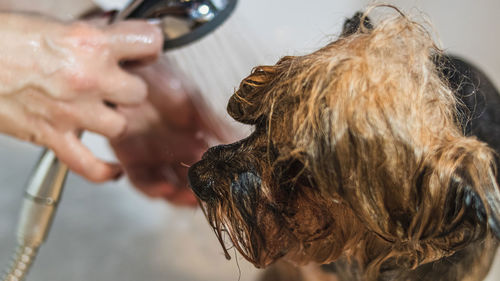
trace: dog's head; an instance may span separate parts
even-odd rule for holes
[[[242,255],[257,266],[265,266],[281,258],[301,263],[312,261],[322,263],[333,261],[341,255],[353,255],[381,263],[395,258],[414,266],[450,255],[471,241],[484,238],[490,228],[499,233],[498,223],[499,199],[491,150],[484,144],[463,134],[457,121],[457,103],[452,92],[440,76],[432,58],[439,52],[422,26],[400,16],[382,22],[372,30],[361,28],[309,55],[283,58],[276,65],[256,67],[230,99],[227,112],[237,121],[255,126],[254,132],[247,138],[235,143],[211,148],[189,171],[190,184],[222,244],[227,236]]]

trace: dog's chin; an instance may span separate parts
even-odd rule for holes
[[[251,202],[259,202],[252,207],[251,213],[247,213],[240,208],[245,204],[236,204],[223,200],[219,200],[214,197],[207,200],[200,200],[200,204],[228,259],[230,258],[229,249],[235,249],[246,259],[258,268],[264,268],[281,259],[285,260],[293,264],[300,265],[306,264],[312,261],[319,263],[331,262],[337,259],[341,252],[347,238],[335,232],[337,225],[329,222],[325,224],[317,218],[311,217],[310,213],[320,214],[319,218],[325,218],[329,215],[313,207],[301,203],[304,208],[298,209],[292,214],[285,215],[273,209],[273,204],[266,203],[263,197]],[[301,234],[307,236],[311,240],[300,239]],[[296,217],[300,220],[296,222],[291,221]],[[339,210],[338,214],[348,215]],[[309,229],[307,223],[312,223]],[[337,239],[330,239],[337,236]],[[304,217],[305,223],[301,218]],[[340,208],[336,206],[332,208]]]
[[[203,156],[202,160],[191,166],[188,172],[189,184],[199,201],[200,205],[224,250],[227,258],[231,257],[227,251],[233,247],[243,256],[257,267],[265,267],[285,255],[290,244],[290,240],[277,212],[265,197],[259,172],[251,169],[248,161],[238,161],[233,158],[229,159],[219,156],[224,155],[226,147],[212,148]]]
[[[265,267],[280,259],[285,259],[297,264],[302,264],[312,261],[324,263],[330,261],[338,257],[347,239],[343,233],[344,226],[343,221],[352,221],[350,215],[342,204],[336,203],[319,193],[312,179],[302,180],[300,176],[296,183],[292,181],[275,183],[267,177],[262,178],[260,171],[255,169],[256,158],[254,154],[242,153],[235,144],[211,148],[201,160],[190,167],[188,174],[190,185],[198,199],[207,219],[223,248],[228,259],[230,256],[227,249],[235,249],[246,259],[259,268]],[[290,164],[275,170],[280,172],[274,177],[290,179],[297,177],[297,171],[307,172],[300,166]],[[333,215],[339,214],[340,218]]]
[[[234,210],[228,206],[226,201],[210,200],[204,201],[199,199],[200,205],[216,235],[228,259],[231,257],[229,250],[236,249],[242,256],[253,264],[258,268],[263,268],[273,263],[287,254],[290,243],[288,235],[281,230],[277,225],[273,214],[263,210],[266,206],[257,206],[255,217],[248,221],[241,218],[247,216],[239,211],[241,210]]]

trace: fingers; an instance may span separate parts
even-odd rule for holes
[[[194,194],[187,186],[180,187],[180,186],[172,184],[165,180],[161,180],[148,183],[133,181],[137,188],[138,188],[145,194],[150,197],[155,198],[162,198],[168,201],[172,204],[179,206],[189,206],[194,207],[198,205],[198,203]],[[129,175],[131,179],[133,177]]]
[[[156,57],[161,52],[163,43],[163,36],[161,30],[156,26],[143,21],[133,20],[129,20],[113,24],[105,28],[104,31],[108,36],[110,46],[114,55],[117,60],[142,60]]]
[[[157,57],[162,52],[163,38],[162,33],[158,27],[144,21],[134,20],[129,20],[110,25],[104,28],[104,32],[108,39],[109,47],[113,56],[116,61],[133,61],[138,60],[143,61],[147,61]],[[143,101],[147,94],[147,87],[145,81],[138,76],[129,73],[117,66],[116,71],[108,72],[107,76],[102,78],[102,88],[105,93],[105,97],[108,101],[119,104],[137,104]]]
[[[143,193],[150,197],[155,198],[162,198],[174,205],[181,206],[185,206],[194,207],[198,205],[198,203],[194,194],[188,187],[180,187],[171,184],[167,182],[163,181],[164,182],[157,182],[153,184],[145,185],[141,186],[137,186]]]
[[[144,80],[139,77],[126,72],[127,71],[122,70],[117,67],[117,70],[109,73],[104,77],[101,78],[101,88],[103,92],[103,98],[107,101],[117,104],[128,105],[138,104],[145,100],[147,93],[147,86]]]
[[[112,102],[120,104],[137,104],[144,100],[147,93],[147,87],[145,81],[137,76],[126,72],[120,62],[127,60],[139,60],[143,62],[159,55],[161,51],[163,39],[159,28],[144,21],[135,20],[117,23],[99,28],[94,27],[86,22],[79,22],[72,25],[68,37],[64,42],[71,51],[65,60],[74,62],[63,68],[62,75],[58,76],[61,86],[57,97],[62,96],[66,100],[81,96],[81,94],[96,93]],[[44,88],[51,89],[50,79]]]
[[[179,206],[185,206],[194,207],[198,206],[198,202],[194,194],[191,190],[187,188],[182,188],[184,189],[178,189],[177,192],[173,195],[163,197],[172,204]]]
[[[53,140],[49,145],[49,146],[55,153],[60,160],[67,165],[71,170],[80,175],[93,182],[102,182],[117,178],[123,173],[119,165],[104,162],[96,158],[81,142],[73,133],[67,133],[63,135],[55,136]]]
[[[143,164],[145,165],[133,165],[125,166],[125,169],[131,182],[141,191],[148,196],[154,198],[162,198],[177,206],[197,206],[197,201],[192,191],[188,188],[186,180],[182,177],[186,175],[187,171],[178,170],[177,172],[182,174],[171,175],[165,173],[165,170],[175,171],[169,166],[162,166],[160,165],[152,167],[149,165]]]
[[[79,106],[78,110],[75,111],[76,119],[79,124],[79,128],[91,131],[104,136],[110,139],[114,139],[124,134],[127,127],[127,122],[126,117],[115,110],[103,104],[85,104]]]

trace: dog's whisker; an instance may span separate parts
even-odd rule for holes
[[[233,249],[234,250],[235,262],[238,269],[238,281],[242,280],[241,279],[242,273],[241,268],[239,264],[238,258],[237,251],[234,247]]]

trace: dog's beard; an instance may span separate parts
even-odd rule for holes
[[[279,231],[279,227],[274,226],[275,222],[271,212],[258,211],[254,219],[247,221],[241,219],[242,215],[241,213],[221,204],[214,206],[209,203],[200,203],[207,218],[224,250],[227,259],[231,258],[228,252],[234,246],[243,257],[258,267],[265,267],[286,254],[287,242],[284,238],[283,241],[270,241],[269,237],[285,237],[285,235]],[[280,249],[276,253],[275,249]]]
[[[256,169],[258,160],[252,155],[240,150],[242,146],[247,146],[255,141],[256,135],[233,144],[214,147],[205,153],[201,161],[192,166],[189,171],[190,185],[199,199],[202,208],[219,241],[224,249],[226,257],[230,256],[228,252],[232,244],[245,258],[258,266],[269,264],[269,256],[274,255],[270,253],[266,238],[268,229],[275,225],[275,221],[266,209],[262,185],[260,170]]]
[[[251,167],[266,167],[267,159],[273,159],[274,153],[259,154],[260,149],[252,150],[256,155],[249,157],[240,151],[248,151],[248,142],[243,142],[214,148],[207,152],[203,160],[192,166],[189,172],[190,184],[200,201],[200,205],[224,250],[227,258],[231,257],[227,251],[234,246],[241,255],[258,267],[264,267],[283,257],[299,265],[313,261],[322,263],[334,260],[340,255],[346,242],[354,237],[355,226],[354,217],[343,204],[332,202],[329,198],[322,196],[300,163],[295,160],[285,161],[270,161],[275,164],[266,168],[263,174]],[[345,233],[344,223],[348,223],[352,227]],[[249,138],[255,140],[254,135]]]
[[[228,251],[232,245],[248,260],[258,266],[266,266],[278,257],[279,253],[274,253],[272,244],[267,237],[284,237],[283,233],[279,233],[279,228],[276,224],[276,219],[263,198],[260,175],[254,171],[247,171],[235,169],[234,171],[218,171],[217,178],[212,172],[213,170],[209,168],[211,161],[201,161],[190,168],[191,185],[200,200],[200,205],[224,250],[226,257],[230,257]],[[204,183],[199,182],[200,174],[208,175],[210,180]],[[213,182],[221,179],[225,182]],[[221,173],[225,174],[225,177],[221,177]],[[209,197],[203,193],[210,193]]]

